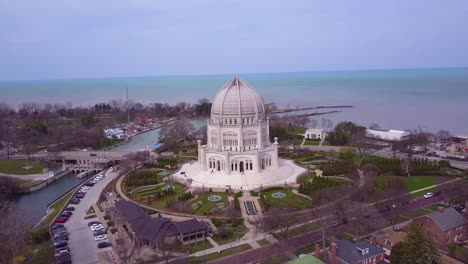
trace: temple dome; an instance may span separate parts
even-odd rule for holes
[[[211,115],[214,116],[225,117],[223,116],[233,117],[250,116],[254,115],[258,118],[264,116],[265,110],[263,100],[253,88],[249,84],[237,77],[231,80],[218,92],[213,101],[211,111]]]

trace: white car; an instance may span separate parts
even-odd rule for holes
[[[93,232],[94,231],[103,230],[104,228],[104,226],[102,225],[91,225],[90,228]]]
[[[422,196],[426,199],[433,197],[434,195],[434,194],[430,192],[423,195],[425,196]]]
[[[107,239],[107,235],[98,235],[100,236],[95,236],[95,240],[98,241],[104,240]]]
[[[82,186],[81,189],[90,189],[90,187],[88,186]]]

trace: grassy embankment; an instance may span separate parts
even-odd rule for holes
[[[22,175],[37,174],[41,174],[43,171],[44,166],[39,162],[38,161],[26,160],[1,160],[0,163],[0,173],[11,174]],[[31,167],[27,169],[25,167]]]

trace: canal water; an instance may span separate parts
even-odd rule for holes
[[[159,137],[159,133],[161,129],[154,129],[156,130],[151,130],[144,133],[139,134],[133,137],[126,143],[116,147],[111,150],[115,151],[137,151],[149,146],[149,147],[153,146],[158,143]],[[197,129],[205,125],[206,125],[206,117],[201,119],[197,119],[190,121],[196,130]]]
[[[77,178],[75,174],[66,175],[42,189],[29,193],[21,194],[17,199],[17,211],[21,218],[33,224],[38,223],[46,214],[47,206],[61,196],[90,177],[83,178],[81,179]],[[152,146],[158,143],[160,129],[155,129],[135,136],[129,141],[111,150],[114,151],[136,151],[142,149],[147,146]],[[206,124],[206,119],[197,119],[191,121],[196,130]]]
[[[75,174],[71,173],[64,176],[47,186],[39,190],[33,192],[21,194],[16,200],[17,204],[17,211],[21,218],[29,223],[34,224],[38,223],[46,214],[47,206],[52,202],[61,196],[80,183],[84,181],[90,177],[84,178],[77,178]]]

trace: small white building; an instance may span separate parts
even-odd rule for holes
[[[366,134],[367,136],[372,138],[385,140],[392,141],[400,141],[404,139],[409,136],[410,133],[408,131],[396,130],[375,129],[366,129]]]
[[[121,129],[114,129],[110,128],[108,129],[104,129],[104,131],[106,138],[113,139],[113,138],[122,139],[125,137],[125,134],[123,130]]]
[[[326,132],[322,129],[308,128],[310,129],[307,129],[304,135],[305,138],[308,139],[322,140],[323,139],[326,137]]]

